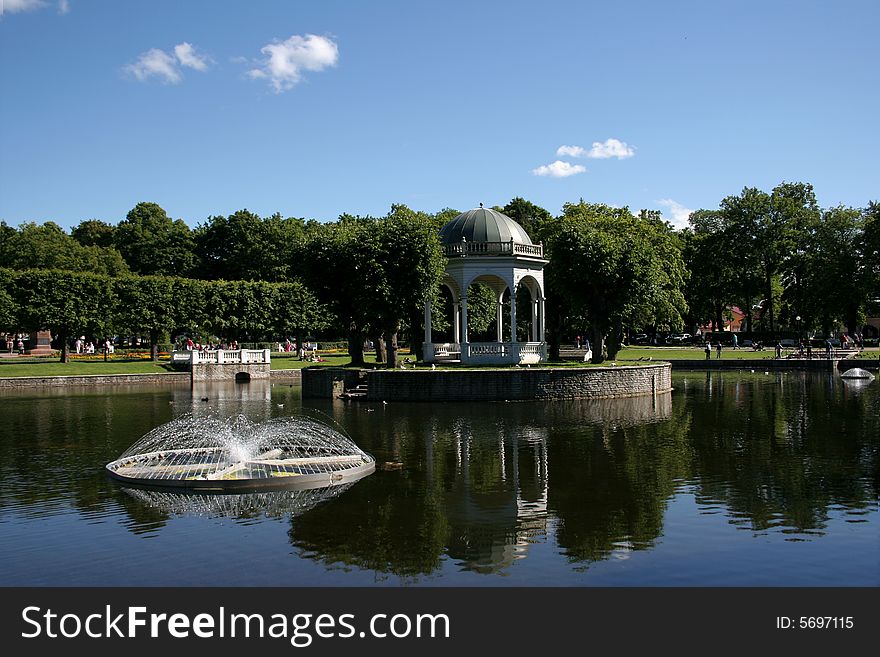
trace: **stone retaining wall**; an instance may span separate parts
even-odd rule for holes
[[[156,374],[79,375],[67,375],[40,377],[0,377],[0,389],[7,388],[28,388],[49,386],[53,387],[68,386],[91,386],[114,385],[151,384],[174,385],[189,384],[191,380],[189,371],[178,373]],[[296,383],[301,382],[301,369],[292,370],[278,370],[270,372],[272,381],[280,381]]]
[[[24,388],[35,387],[84,386],[128,385],[137,384],[169,384],[173,385],[190,384],[190,373],[148,374],[87,375],[34,377],[16,377],[0,378],[0,388]]]
[[[378,401],[470,401],[548,399],[593,399],[620,398],[638,395],[666,393],[672,390],[671,367],[665,363],[649,365],[633,366],[575,368],[527,368],[496,370],[375,370],[367,373],[368,399]],[[304,379],[304,397],[310,373],[306,372]]]
[[[354,369],[349,369],[325,367],[316,367],[301,370],[302,392],[302,398],[318,398],[329,399],[336,398],[346,390],[355,387],[364,380],[366,372]]]

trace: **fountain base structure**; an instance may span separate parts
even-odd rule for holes
[[[106,465],[107,472],[115,479],[140,486],[183,488],[204,491],[220,491],[277,488],[316,488],[356,481],[375,470],[375,458],[358,448],[351,439],[324,423],[306,416],[278,418],[256,425],[241,415],[224,420],[219,418],[197,418],[187,414],[153,430],[138,441],[117,459]]]

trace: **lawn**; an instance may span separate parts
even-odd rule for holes
[[[616,356],[616,360],[644,360],[649,357],[653,360],[705,360],[705,352],[703,348],[693,347],[640,347],[634,346],[622,349]],[[773,349],[766,349],[762,351],[755,351],[743,348],[735,350],[729,347],[722,349],[721,360],[751,360],[770,359],[774,358],[775,353]],[[712,359],[716,359],[717,353],[713,348],[711,355]],[[787,349],[782,351],[784,356],[793,350]],[[814,350],[814,356],[819,355],[818,350]]]
[[[110,374],[160,374],[174,371],[166,361],[155,364],[149,361],[71,362],[64,365],[56,360],[16,362],[15,358],[0,360],[0,377],[101,375]],[[607,366],[613,363],[624,365],[643,363],[649,359],[654,362],[669,360],[706,360],[703,349],[682,347],[627,347],[620,351],[615,358],[600,365]],[[294,357],[273,353],[271,370],[287,370],[315,366],[343,367],[349,364],[350,359],[346,353],[321,354],[321,362],[301,361]],[[727,348],[722,351],[722,360],[740,360],[751,361],[774,358],[774,350],[757,352],[747,349],[734,350]],[[545,363],[542,367],[589,367],[594,365],[573,360],[567,360],[560,363]],[[878,349],[872,348],[860,354],[861,358],[874,359],[878,358]],[[375,363],[375,352],[364,354],[368,365]],[[462,369],[462,365],[440,365],[437,369]],[[498,369],[498,365],[483,367],[471,367],[466,369]],[[407,351],[400,354],[400,360],[410,357]],[[418,368],[423,369],[430,366],[419,362]],[[814,350],[814,357],[821,357],[819,350]],[[783,356],[792,351],[784,349]],[[717,358],[713,349],[712,360]],[[413,365],[406,365],[409,370]]]
[[[0,361],[0,378],[11,377],[22,377],[98,375],[117,374],[160,374],[176,371],[165,361],[155,364],[148,360],[132,361],[72,361],[63,365],[56,359],[27,359],[21,362],[14,358],[5,358]],[[322,362],[299,361],[297,357],[286,357],[280,354],[273,354],[271,362],[271,370],[281,370],[300,369],[311,366],[329,366],[342,367],[349,363],[350,359],[346,353],[321,354]],[[375,363],[375,353],[365,354],[366,363]]]
[[[150,361],[114,362],[72,362],[64,364],[57,361],[41,362],[17,363],[8,361],[13,359],[5,359],[0,365],[0,378],[10,377],[41,376],[66,376],[124,374],[161,374],[173,371],[167,364],[154,364]]]

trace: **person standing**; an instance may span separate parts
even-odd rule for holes
[[[716,359],[720,359],[721,358],[722,350],[722,344],[720,340],[720,338],[716,345]]]
[[[732,344],[733,350],[736,350],[738,346],[738,338],[735,332],[732,336]]]
[[[711,346],[710,342],[707,341],[705,344],[705,352],[706,360],[711,360]]]

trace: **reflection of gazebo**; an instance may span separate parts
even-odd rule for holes
[[[457,361],[466,364],[497,364],[536,363],[546,359],[543,267],[549,262],[543,258],[543,245],[535,245],[521,226],[509,217],[481,206],[456,217],[441,229],[440,236],[448,260],[443,284],[451,291],[453,308],[452,343],[436,343],[432,341],[431,321],[432,309],[430,302],[425,306],[425,338],[424,353],[426,362]],[[496,300],[496,340],[492,342],[470,342],[468,335],[468,287],[474,283],[485,285],[494,291]],[[526,341],[520,342],[517,335],[516,294],[519,285],[529,292],[531,313]],[[505,292],[509,292],[509,339],[505,339],[503,307]]]

